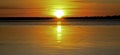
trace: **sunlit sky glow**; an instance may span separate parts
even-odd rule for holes
[[[58,18],[60,19],[61,18],[64,16],[64,11],[61,9],[57,9],[56,11],[55,9],[54,15]]]
[[[45,17],[49,17],[53,16],[53,12],[57,9],[63,9],[66,14],[65,16],[68,16],[66,17],[71,16],[69,17],[73,16],[71,17],[76,16],[74,17],[83,16],[99,16],[114,15],[120,15],[120,0],[0,0],[0,16],[36,16]]]

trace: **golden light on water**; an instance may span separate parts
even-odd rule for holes
[[[57,42],[60,43],[61,43],[62,39],[62,30],[61,21],[58,21],[57,24]]]
[[[64,11],[61,9],[57,9],[59,10],[55,10],[54,15],[58,18],[60,18],[64,16]]]
[[[61,33],[61,25],[58,25],[57,28],[57,33]]]
[[[58,33],[60,34],[57,34],[57,42],[60,43],[61,43],[62,39],[62,34]]]

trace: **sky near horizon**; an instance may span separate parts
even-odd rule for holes
[[[0,16],[32,16],[45,17],[49,17],[53,16],[54,11],[57,9],[62,9],[64,12],[66,17],[72,17],[87,16],[100,16],[115,15],[120,15],[120,0],[0,0]]]

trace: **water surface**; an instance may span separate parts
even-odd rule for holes
[[[0,25],[0,55],[120,55],[120,25],[79,25],[81,24],[77,25],[72,24],[70,25],[62,25],[62,23],[63,22],[60,21],[56,22],[56,25],[50,25],[48,22],[48,25],[42,25],[37,22],[40,25],[20,25],[20,23],[23,24],[22,22],[17,22],[13,24],[18,24],[16,25],[9,25],[11,24],[4,25]]]

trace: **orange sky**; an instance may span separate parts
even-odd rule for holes
[[[35,1],[31,0],[0,0],[0,16],[30,16],[45,17],[50,17],[54,16],[53,14],[55,9],[61,9],[65,11],[65,16],[68,17],[72,17],[87,16],[99,16],[114,15],[120,15],[120,0],[96,0],[98,1],[94,0],[33,0]]]

